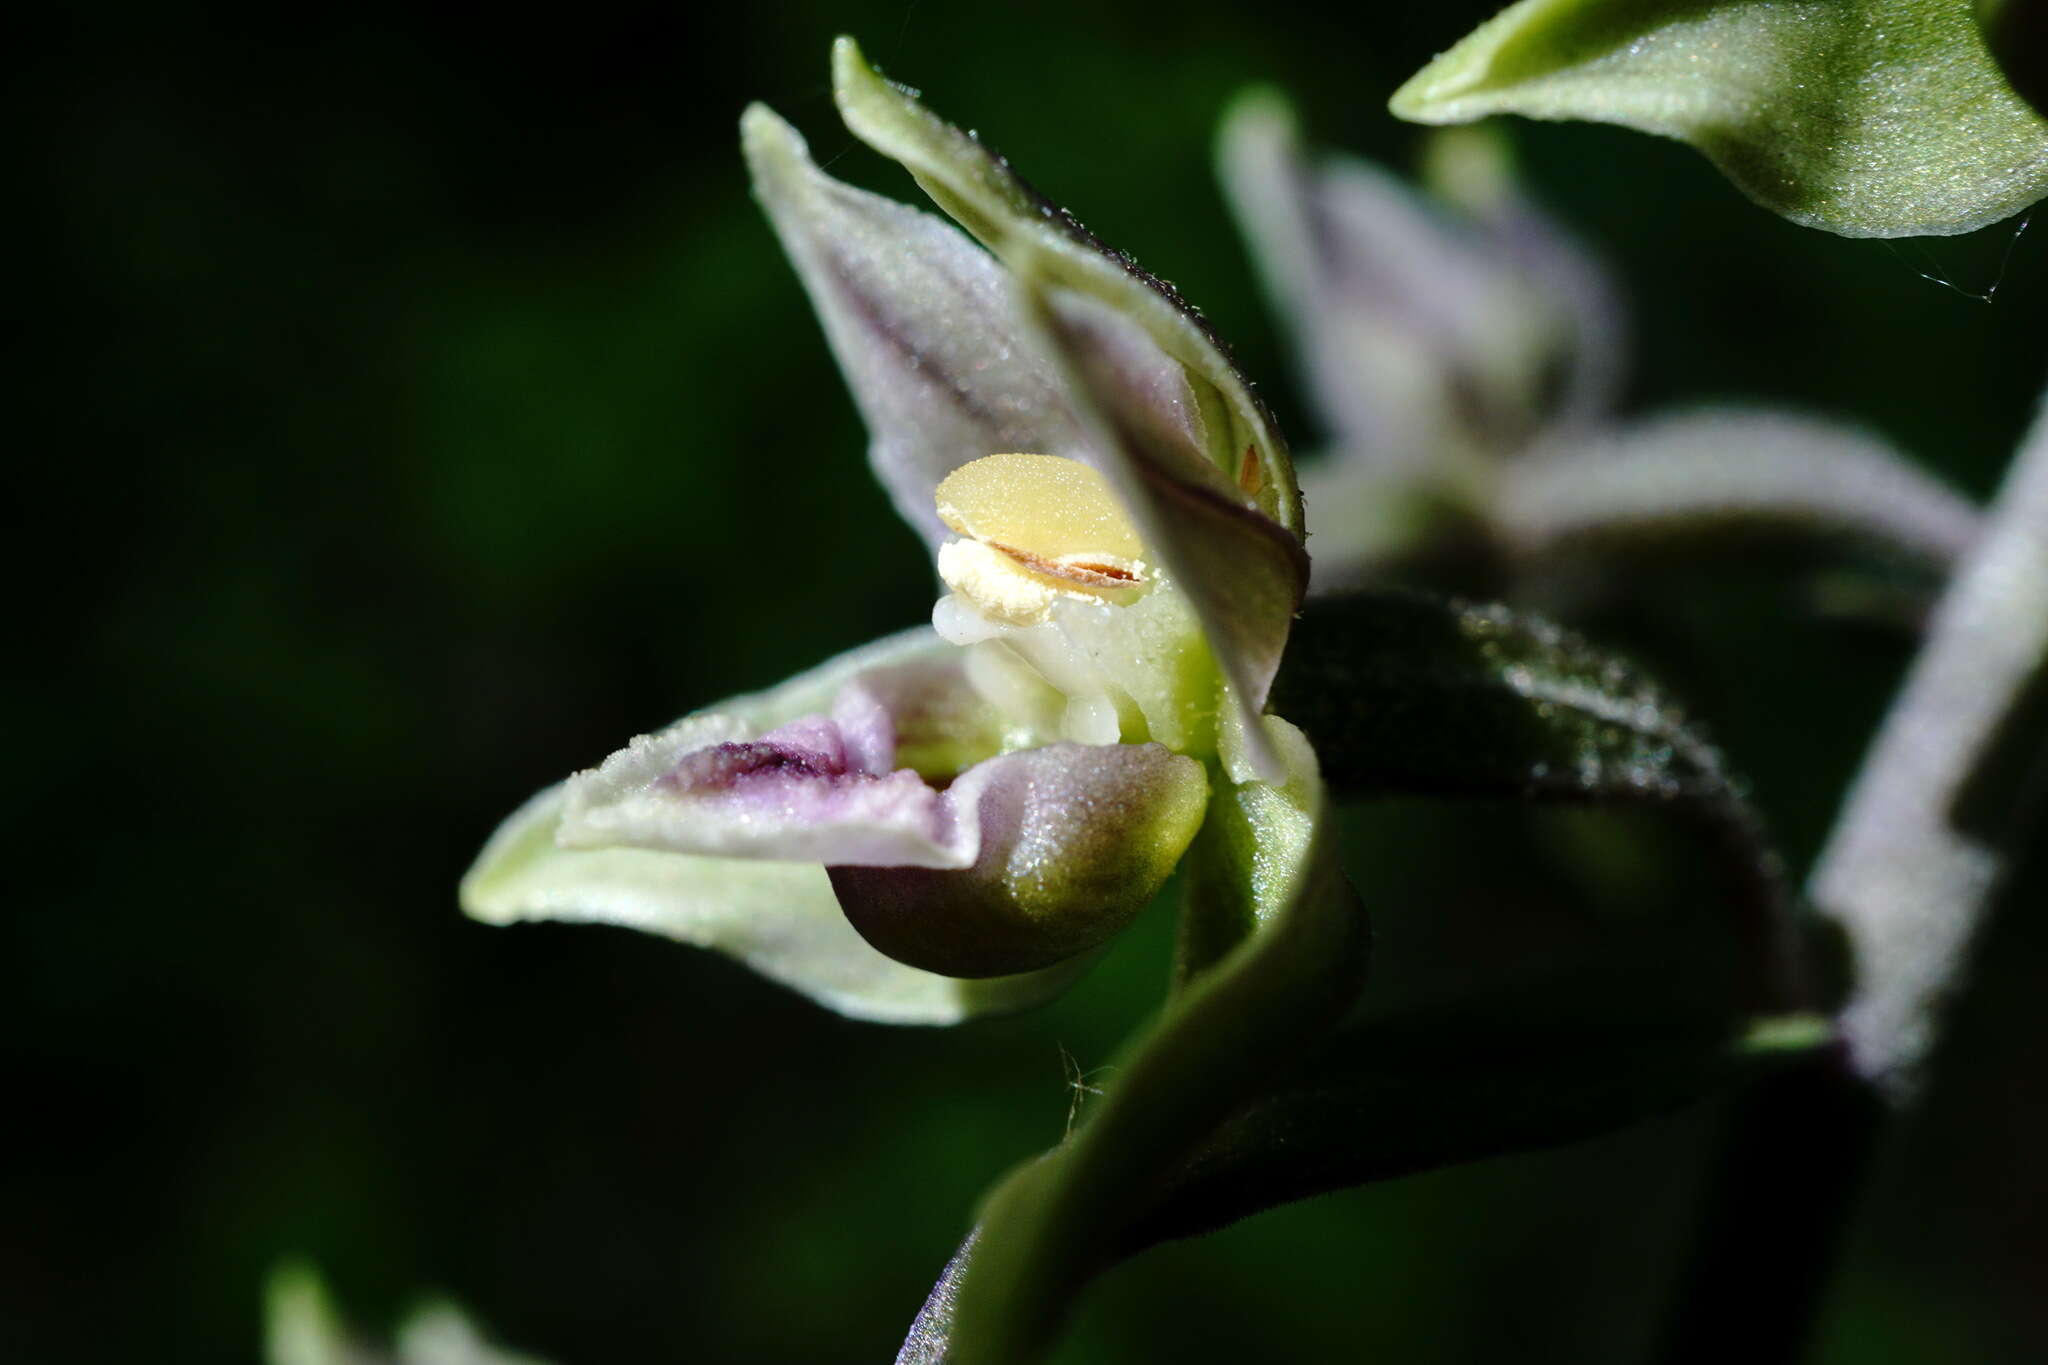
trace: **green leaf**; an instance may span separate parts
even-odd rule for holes
[[[1014,1171],[992,1192],[981,1213],[979,1240],[950,1302],[952,1329],[945,1358],[962,1365],[1030,1360],[1048,1345],[1073,1295],[1114,1255],[1130,1226],[1151,1205],[1158,1173],[1186,1159],[1218,1123],[1265,1089],[1351,1005],[1362,982],[1366,947],[1363,916],[1336,863],[1313,753],[1295,728],[1269,718],[1273,741],[1288,763],[1290,780],[1284,787],[1250,782],[1217,794],[1187,868],[1192,913],[1212,923],[1235,921],[1243,934],[1177,994],[1152,1029],[1117,1062],[1116,1081],[1068,1143]]]
[[[1162,1241],[1207,1232],[1263,1210],[1319,1194],[1453,1164],[1583,1140],[1653,1117],[1807,1055],[1833,1037],[1824,1017],[1804,1014],[1770,1017],[1747,1025],[1716,1015],[1671,1011],[1646,1000],[1588,999],[1582,981],[1384,1020],[1340,1035],[1297,1080],[1239,1111],[1169,1177],[1158,1203],[1130,1228],[1120,1252],[1129,1255]]]
[[[1314,738],[1332,791],[1356,798],[1407,794],[1649,806],[1701,834],[1724,874],[1703,915],[1659,916],[1638,926],[1638,936],[1603,934],[1604,953],[1562,959],[1539,974],[1383,1007],[1372,1000],[1299,1073],[1244,1105],[1162,1181],[1155,1205],[1128,1227],[1121,1255],[1168,1238],[1196,1234],[1289,1200],[1433,1167],[1581,1139],[1663,1112],[1830,1044],[1833,1030],[1812,1004],[1779,862],[1718,755],[1662,690],[1620,660],[1541,620],[1411,594],[1377,593],[1317,601],[1302,622],[1274,697]]]
[[[2015,92],[1989,50],[1969,0],[1520,0],[1432,62],[1394,94],[1390,107],[1400,117],[1427,123],[1459,123],[1499,113],[1611,123],[1685,141],[1707,155],[1745,194],[1794,222],[1857,238],[1964,233],[2011,216],[2048,194],[2048,120]]]
[[[1733,794],[1716,752],[1691,729],[1676,703],[1633,667],[1549,622],[1498,606],[1471,604],[1409,591],[1386,590],[1315,599],[1304,614],[1272,704],[1311,735],[1333,790],[1354,797],[1419,794],[1585,800],[1662,801],[1716,799]]]
[[[903,1360],[1028,1360],[1055,1328],[1065,1301],[1103,1267],[1161,1240],[1206,1231],[1277,1204],[1357,1183],[1592,1136],[1676,1107],[1831,1044],[1830,1024],[1809,1006],[1778,863],[1720,759],[1663,692],[1621,661],[1544,622],[1412,594],[1381,593],[1311,601],[1273,697],[1312,737],[1329,792],[1357,799],[1398,794],[1647,806],[1703,833],[1730,876],[1704,913],[1653,917],[1631,935],[1604,934],[1602,953],[1560,958],[1537,975],[1384,1005],[1380,994],[1295,998],[1290,1022],[1265,992],[1318,981],[1306,926],[1333,933],[1338,904],[1288,898],[1330,840],[1310,803],[1251,784],[1224,795],[1189,856],[1179,995],[1074,1139],[1008,1178],[985,1205],[980,1226],[918,1319]],[[1348,1008],[1338,1028],[1316,1009]]]
[[[1625,661],[1540,618],[1412,593],[1383,590],[1315,600],[1298,624],[1286,668],[1276,683],[1272,706],[1300,724],[1314,742],[1333,793],[1354,799],[1406,795],[1644,805],[1662,810],[1700,838],[1725,876],[1749,958],[1750,1007],[1760,1013],[1792,1013],[1808,1003],[1796,962],[1790,900],[1780,861],[1719,755],[1665,692]]]

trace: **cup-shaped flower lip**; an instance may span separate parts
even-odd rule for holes
[[[839,857],[877,839],[902,842],[926,831],[932,844],[955,847],[935,821],[916,820],[949,797],[954,811],[968,805],[977,851],[1004,875],[1059,871],[1058,840],[1019,840],[1008,830],[1051,829],[1040,816],[1020,819],[1017,777],[1033,770],[1001,761],[1006,746],[1018,746],[1013,758],[1055,763],[1070,746],[1049,748],[999,715],[967,676],[968,655],[923,626],[850,652],[764,692],[737,697],[692,716],[578,779],[580,813],[569,821],[570,783],[544,790],[503,822],[462,882],[461,899],[467,914],[492,925],[547,920],[617,924],[721,951],[842,1015],[892,1024],[944,1024],[1032,1005],[1063,989],[1090,961],[1086,953],[1041,970],[967,980],[906,965],[869,946],[849,923],[822,862],[794,861],[793,844],[777,848],[773,831],[746,828],[745,794],[719,810],[716,776],[748,769],[769,783],[840,765],[884,778],[869,805],[835,800],[829,781],[783,808],[769,801],[769,821],[801,841],[839,840]],[[1067,807],[1137,810],[1120,825],[1171,865],[1176,813],[1201,808],[1202,766],[1146,745],[1091,748],[1112,770]],[[984,883],[964,889],[993,907],[1033,902],[1028,887]],[[1005,789],[978,804],[964,803],[962,776],[994,757],[1002,766],[978,784]],[[1138,889],[1126,881],[1100,918],[1112,927]],[[654,754],[666,747],[689,780],[667,783]],[[591,837],[593,826],[638,827],[620,843]],[[1094,885],[1086,869],[1069,867],[1062,879],[1078,889]],[[1057,917],[1065,935],[1087,911],[1078,904]],[[886,800],[921,789],[892,814]],[[675,851],[692,847],[723,847],[721,854]],[[998,828],[995,841],[980,839],[982,824]],[[1018,859],[1017,848],[1035,848],[1041,856]],[[708,813],[708,824],[676,832]],[[975,873],[947,872],[973,884]],[[637,784],[624,770],[639,765]]]
[[[597,768],[571,777],[555,840],[565,850],[635,848],[690,856],[815,863],[830,869],[842,909],[865,938],[897,961],[954,976],[1004,976],[1043,968],[1080,954],[1123,927],[1158,891],[1201,824],[1208,782],[1202,764],[1156,744],[1035,744],[979,759],[956,773],[925,774],[898,764],[899,738],[940,716],[979,724],[971,685],[957,655],[886,675],[856,674],[840,683],[827,708],[759,733],[740,716],[711,711],[634,742]]]
[[[1048,967],[1090,950],[1127,926],[1162,886],[1201,826],[1210,791],[1202,765],[1155,744],[1109,746],[1057,744],[990,760],[973,771],[979,840],[975,862],[958,874],[911,866],[830,868],[834,890],[850,922],[872,945],[898,961],[955,977],[990,977]]]

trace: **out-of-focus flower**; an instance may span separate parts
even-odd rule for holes
[[[1944,569],[1973,537],[1978,516],[1970,504],[1864,431],[1802,413],[1722,404],[1623,422],[1615,414],[1625,331],[1615,290],[1593,259],[1517,190],[1500,140],[1484,130],[1447,130],[1430,143],[1422,193],[1364,161],[1306,156],[1285,103],[1264,92],[1243,98],[1224,125],[1220,157],[1225,180],[1275,301],[1292,328],[1308,387],[1330,430],[1331,448],[1301,470],[1314,521],[1319,590],[1341,588],[1462,528],[1508,561],[1531,565],[1557,552],[1604,544],[1670,542],[1704,530],[1846,536]]]
[[[378,1351],[364,1344],[345,1327],[316,1274],[301,1266],[287,1266],[272,1276],[267,1299],[264,1354],[268,1365],[546,1365],[537,1358],[507,1351],[489,1344],[458,1308],[440,1301],[421,1306],[400,1326],[392,1351]]]

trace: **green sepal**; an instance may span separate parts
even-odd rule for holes
[[[834,92],[847,127],[872,148],[904,165],[935,203],[1015,270],[1026,252],[1042,255],[1041,267],[1057,284],[1101,301],[1139,324],[1160,348],[1184,367],[1206,424],[1212,461],[1235,484],[1248,448],[1261,472],[1254,498],[1260,510],[1298,538],[1303,534],[1301,503],[1287,446],[1271,416],[1204,319],[1174,289],[1095,237],[1068,212],[1046,199],[985,143],[926,109],[914,93],[883,78],[850,37],[840,37],[833,50]]]
[[[2017,94],[1988,48],[1970,0],[1522,0],[1485,23],[1403,85],[1389,105],[1397,116],[1424,123],[1460,123],[1499,113],[1611,123],[1685,141],[1708,156],[1746,195],[1795,222],[1856,238],[1956,234],[1998,222],[2048,195],[2048,119]]]

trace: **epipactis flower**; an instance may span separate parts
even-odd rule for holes
[[[629,924],[725,951],[848,1015],[936,1023],[1027,1003],[1059,987],[1154,896],[1202,828],[1213,790],[1250,784],[1302,789],[1305,746],[1262,709],[1307,578],[1300,505],[1286,450],[1269,417],[1200,318],[1174,293],[1036,194],[996,155],[875,73],[848,39],[835,49],[835,95],[850,130],[906,167],[954,223],[842,184],[816,168],[797,132],[762,106],[746,111],[741,133],[756,192],[805,285],[872,434],[871,463],[904,517],[927,541],[942,587],[931,624],[850,653],[782,686],[692,715],[538,796],[500,828],[463,884],[464,906],[481,920],[586,919]]]
[[[1626,332],[1617,292],[1599,265],[1517,188],[1503,141],[1485,129],[1437,133],[1424,163],[1425,194],[1363,160],[1307,155],[1280,97],[1262,92],[1242,98],[1225,123],[1219,152],[1225,181],[1276,303],[1293,328],[1307,385],[1331,432],[1331,450],[1303,466],[1302,481],[1318,511],[1319,589],[1345,588],[1429,541],[1448,510],[1456,522],[1478,527],[1505,558],[1522,565],[1600,544],[1666,542],[1712,528],[1842,534],[1945,567],[1975,533],[1973,508],[1870,433],[1803,413],[1721,404],[1623,422],[1614,414]]]

